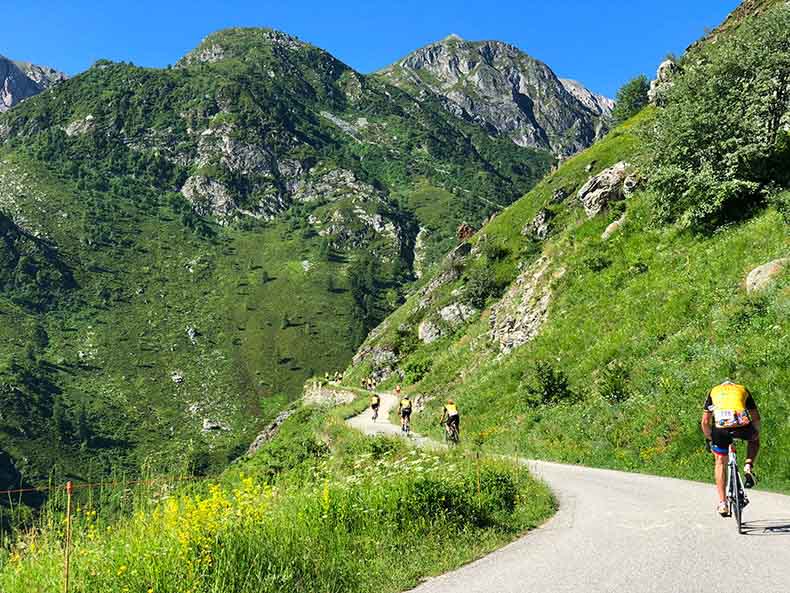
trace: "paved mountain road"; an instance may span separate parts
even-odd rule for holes
[[[490,555],[450,573],[429,580],[413,590],[417,593],[735,593],[746,590],[755,593],[790,593],[790,497],[758,491],[749,491],[751,503],[743,512],[749,534],[738,536],[733,519],[721,519],[714,513],[715,495],[712,484],[528,460],[529,468],[552,488],[560,506],[558,513],[543,526]],[[370,410],[349,420],[350,425],[368,434],[400,434],[400,429],[388,423],[388,411],[397,403],[393,395],[383,394],[378,422],[373,423]],[[430,443],[427,439],[416,437],[417,445]]]

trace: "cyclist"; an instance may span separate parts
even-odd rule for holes
[[[457,405],[455,403],[452,399],[448,399],[443,408],[440,423],[445,425],[446,434],[452,438],[454,434],[457,441],[460,431],[460,416]]]
[[[377,420],[380,404],[380,399],[379,394],[373,393],[370,398],[370,405],[372,412],[372,417],[375,422]]]
[[[410,418],[412,411],[412,401],[408,395],[402,395],[404,396],[400,399],[398,411],[401,418],[401,428],[402,432],[408,432],[410,425]],[[396,394],[400,395],[400,386],[396,386]]]
[[[712,388],[707,396],[701,421],[701,428],[706,438],[710,442],[710,448],[715,457],[715,478],[719,500],[717,511],[723,517],[730,516],[725,492],[726,472],[729,448],[735,438],[747,441],[747,457],[744,467],[744,486],[749,489],[755,485],[756,479],[753,469],[759,449],[760,414],[753,397],[744,386],[733,382],[728,379],[721,384]]]

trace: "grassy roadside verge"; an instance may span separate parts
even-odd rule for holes
[[[445,572],[489,552],[544,521],[554,510],[554,501],[545,486],[531,478],[526,470],[501,461],[482,460],[479,491],[474,460],[460,453],[442,453],[413,450],[399,439],[369,438],[350,430],[343,418],[363,405],[359,398],[352,406],[333,409],[302,408],[284,424],[278,435],[254,457],[230,468],[216,483],[195,485],[169,492],[140,504],[135,515],[105,523],[100,509],[80,505],[75,527],[72,592],[248,593],[266,591],[360,591],[395,592],[411,587],[427,576]],[[0,589],[6,593],[57,590],[61,585],[61,527],[56,521],[38,531],[22,534],[16,545],[0,553]]]

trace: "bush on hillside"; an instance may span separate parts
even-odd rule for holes
[[[408,361],[404,366],[404,379],[407,384],[413,384],[418,382],[432,369],[432,360],[429,358],[416,358]]]
[[[612,112],[612,118],[615,125],[619,124],[629,119],[641,111],[648,103],[648,93],[650,86],[648,79],[643,73],[626,83],[618,90],[615,101],[615,106]]]
[[[529,406],[537,404],[550,405],[574,401],[576,396],[570,387],[567,375],[560,369],[556,369],[549,361],[537,361],[528,372],[528,381],[526,387],[526,401]]]
[[[784,167],[788,151],[782,130],[790,113],[790,9],[782,7],[744,25],[736,32],[688,59],[682,75],[676,78],[667,98],[667,106],[659,112],[655,127],[649,132],[648,171],[651,185],[654,190],[654,211],[660,222],[678,222],[685,228],[710,228],[741,217],[763,202],[765,195],[775,185],[789,182]]]
[[[602,369],[598,378],[596,386],[599,395],[607,402],[611,404],[618,404],[626,401],[631,397],[630,380],[630,373],[627,367],[622,363],[616,360],[611,362]]]
[[[490,267],[486,265],[475,268],[470,272],[464,288],[463,301],[467,304],[477,309],[484,308],[488,298],[497,294],[498,288],[494,274]]]

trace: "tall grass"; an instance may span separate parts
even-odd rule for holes
[[[415,584],[422,576],[447,570],[492,549],[545,519],[554,509],[548,489],[531,479],[525,470],[502,462],[482,461],[479,488],[474,461],[459,454],[413,451],[392,440],[364,438],[351,433],[336,420],[318,424],[332,444],[332,453],[303,458],[293,455],[293,465],[271,478],[254,460],[229,472],[219,483],[193,485],[145,499],[131,515],[116,521],[106,520],[90,506],[81,506],[75,515],[71,590],[78,593],[157,592],[177,593],[396,591]],[[0,589],[5,593],[57,590],[62,587],[62,522],[49,520],[23,534],[0,553]],[[286,429],[279,446],[301,448],[300,438],[313,431],[318,420],[301,417]]]

